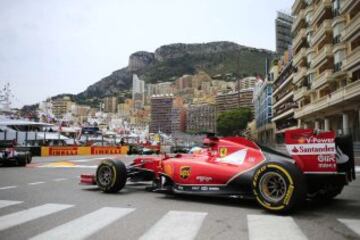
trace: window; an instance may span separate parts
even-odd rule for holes
[[[333,30],[333,43],[335,44],[340,43],[341,36],[341,32],[343,31],[345,26],[344,23],[338,23],[340,24],[336,24]]]
[[[340,10],[339,12],[340,8],[340,0],[333,0],[333,15],[335,16],[339,16],[340,14]]]

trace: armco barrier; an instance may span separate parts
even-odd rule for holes
[[[116,147],[108,146],[104,146],[82,147],[76,147],[78,146],[70,147],[54,146],[52,147],[41,147],[41,156],[60,156],[81,155],[100,155],[104,154],[108,155],[113,154],[127,154],[128,150],[128,146]]]

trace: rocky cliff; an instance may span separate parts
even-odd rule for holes
[[[267,57],[270,61],[275,57],[275,53],[268,50],[252,48],[244,46],[231,42],[212,42],[200,44],[185,44],[179,43],[162,46],[153,53],[142,51],[133,53],[129,58],[128,66],[116,71],[92,85],[88,87],[85,91],[77,95],[77,98],[81,99],[114,95],[120,92],[131,89],[132,74],[136,73],[139,77],[147,82],[152,83],[167,81],[171,81],[185,74],[193,74],[198,71],[203,71],[207,73],[211,76],[232,73],[240,77],[257,74],[264,75],[265,67],[265,60]]]

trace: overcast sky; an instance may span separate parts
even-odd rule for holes
[[[153,51],[161,45],[180,42],[189,43],[197,43],[226,40],[254,47],[275,50],[275,32],[274,21],[277,10],[290,10],[293,0],[101,0],[0,0],[0,85],[10,82],[12,91],[15,96],[12,107],[20,107],[25,104],[33,104],[54,95],[62,93],[78,93],[112,72],[127,65],[129,54],[140,50]]]

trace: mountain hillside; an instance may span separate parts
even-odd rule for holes
[[[129,58],[128,66],[116,71],[92,85],[88,87],[85,91],[77,95],[76,99],[82,103],[85,99],[94,98],[99,98],[112,95],[119,95],[119,93],[128,91],[131,87],[132,79],[132,74],[136,74],[148,83],[152,83],[168,81],[172,81],[185,74],[193,74],[200,70],[204,71],[211,76],[220,75],[231,73],[236,76],[241,77],[257,74],[264,75],[265,71],[265,61],[267,57],[271,61],[275,56],[274,52],[267,50],[247,47],[231,42],[212,42],[200,44],[183,44],[181,43],[162,46],[153,53],[149,52],[141,51],[133,53]]]

